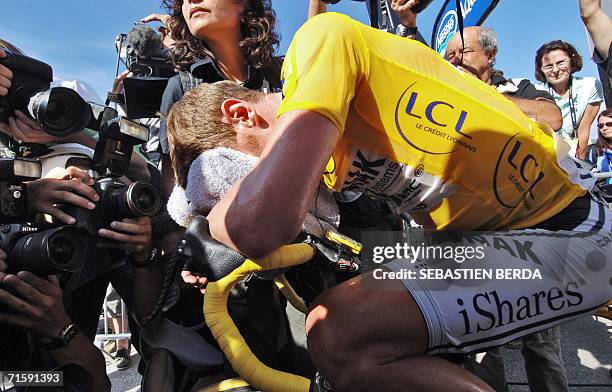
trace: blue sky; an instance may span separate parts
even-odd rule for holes
[[[90,84],[102,98],[110,88],[114,77],[116,54],[114,48],[114,37],[119,33],[128,31],[134,21],[152,12],[160,12],[160,0],[11,0],[3,2],[2,22],[0,26],[0,37],[17,45],[28,54],[52,65],[56,74],[66,79],[80,79]],[[577,0],[502,0],[484,24],[497,30],[500,48],[496,66],[508,76],[533,78],[534,53],[541,44],[552,39],[562,39],[573,43],[584,57],[588,57],[585,31],[579,16]],[[279,30],[283,38],[279,52],[284,53],[294,32],[306,19],[308,0],[272,0],[279,22]],[[436,0],[418,17],[419,30],[430,40],[433,21],[444,0]],[[344,0],[330,10],[346,13],[356,19],[367,22],[367,14],[364,3]],[[579,75],[595,76],[597,71],[592,62],[585,58],[585,66]]]

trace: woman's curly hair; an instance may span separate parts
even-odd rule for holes
[[[570,60],[570,75],[581,70],[583,65],[582,58],[574,46],[567,42],[560,40],[553,40],[555,41],[550,41],[544,44],[536,51],[535,64],[535,76],[538,81],[546,83],[547,79],[542,69],[543,57],[547,54],[555,50],[560,50],[566,53]]]
[[[275,51],[280,41],[280,36],[275,32],[276,14],[272,8],[270,0],[241,0],[246,4],[240,20],[241,39],[239,46],[245,58],[246,63],[255,68],[262,69],[270,66]],[[172,36],[176,43],[172,51],[172,60],[175,67],[184,71],[188,71],[191,64],[202,58],[209,57],[215,61],[215,57],[205,41],[199,39],[192,35],[183,16],[182,11],[183,0],[162,0],[164,6],[171,17],[169,28]]]

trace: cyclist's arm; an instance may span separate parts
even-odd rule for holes
[[[340,135],[338,128],[332,121],[314,112],[299,110],[284,113],[275,123],[269,139],[253,171],[235,184],[212,210],[208,216],[212,236],[223,243],[244,254],[253,258],[260,258],[267,255],[281,246],[290,242],[296,237],[304,220],[325,167]]]

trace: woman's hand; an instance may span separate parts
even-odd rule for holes
[[[139,262],[146,261],[149,257],[152,247],[152,229],[150,217],[140,217],[135,219],[127,218],[120,222],[116,221],[111,222],[110,229],[99,229],[98,236],[114,241],[99,243],[99,247],[118,249],[130,252],[134,261]]]
[[[44,178],[26,183],[26,193],[29,205],[33,209],[42,213],[48,214],[61,221],[67,224],[72,224],[76,223],[76,219],[62,211],[57,205],[60,204],[72,204],[86,209],[93,210],[95,206],[94,202],[99,201],[99,197],[93,187],[94,181],[85,171],[74,167],[69,167],[59,176],[55,178]]]

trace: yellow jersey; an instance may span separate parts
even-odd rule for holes
[[[550,128],[525,116],[516,105],[485,83],[457,69],[440,57],[437,53],[421,43],[369,27],[340,14],[328,13],[313,18],[300,28],[289,47],[282,69],[283,99],[277,115],[294,110],[312,110],[331,120],[342,134],[324,173],[324,182],[334,191],[359,191],[391,201],[398,213],[407,212],[427,228],[458,230],[492,230],[530,227],[555,215],[593,186],[594,180],[587,172],[581,172],[566,154],[557,153],[556,141]]]

